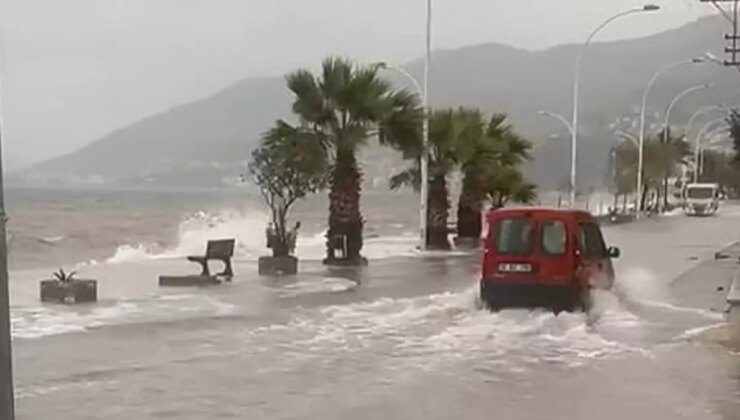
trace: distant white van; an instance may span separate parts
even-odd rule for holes
[[[707,216],[715,214],[719,210],[720,194],[720,188],[719,184],[713,183],[696,183],[694,184],[687,184],[684,190],[684,210],[687,215],[694,216]]]

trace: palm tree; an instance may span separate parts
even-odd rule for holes
[[[502,165],[492,170],[488,183],[487,193],[489,199],[494,208],[502,208],[510,202],[527,203],[532,203],[537,197],[535,185],[526,181],[521,171],[517,168],[510,166]]]
[[[463,144],[470,144],[472,138],[480,137],[484,131],[484,125],[478,111],[461,108],[457,110],[449,109],[432,113],[430,117],[429,181],[429,194],[427,202],[427,247],[435,249],[449,249],[450,245],[448,239],[448,221],[450,205],[447,177],[458,165],[458,147]],[[391,182],[391,188],[396,189],[402,186],[410,185],[418,190],[421,183],[419,158],[421,148],[414,150],[408,150],[406,154],[414,157],[414,162],[410,168],[392,177]]]
[[[341,58],[328,58],[323,62],[321,74],[315,75],[305,68],[287,75],[288,87],[295,96],[292,108],[294,113],[300,118],[301,124],[321,139],[333,160],[329,199],[330,203],[329,228],[327,234],[327,263],[337,262],[334,249],[335,238],[342,237],[346,239],[346,261],[360,264],[363,260],[360,253],[363,243],[362,234],[364,223],[360,207],[360,201],[362,174],[356,157],[358,149],[363,146],[368,138],[377,135],[382,143],[401,148],[407,143],[419,143],[419,130],[422,113],[418,105],[418,98],[404,90],[394,90],[388,82],[379,78],[377,74],[377,67],[361,67]]]
[[[735,153],[733,159],[733,163],[736,167],[740,167],[740,113],[737,109],[733,109],[730,113],[730,115],[725,119],[729,126],[729,132],[730,136],[733,140],[733,145]]]
[[[481,224],[483,203],[486,199],[490,188],[488,184],[491,180],[498,181],[502,179],[491,175],[491,170],[505,170],[519,166],[531,158],[531,144],[515,132],[513,126],[507,122],[507,114],[497,113],[492,116],[485,131],[482,136],[474,137],[469,137],[470,143],[458,145],[458,156],[463,174],[463,184],[458,206],[458,221],[457,232],[459,238],[479,238],[481,231]],[[479,112],[477,117],[482,118]]]

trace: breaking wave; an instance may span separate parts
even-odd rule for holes
[[[199,212],[188,217],[180,224],[175,245],[168,248],[153,244],[126,244],[118,246],[113,255],[105,261],[109,263],[119,263],[163,259],[180,258],[187,255],[203,254],[208,240],[223,238],[236,238],[235,258],[253,261],[267,253],[264,231],[269,219],[266,214],[258,212],[225,211],[215,214]],[[417,249],[418,241],[414,234],[403,234],[398,236],[375,236],[366,238],[364,242],[363,255],[372,260],[384,259],[396,257],[428,255],[430,253],[422,253]],[[306,260],[322,260],[325,256],[325,232],[319,232],[314,234],[304,234],[298,238],[296,251],[299,258]]]

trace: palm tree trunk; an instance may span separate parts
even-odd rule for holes
[[[462,191],[458,202],[457,223],[457,234],[458,238],[463,238],[476,239],[480,237],[482,227],[481,218],[482,201],[480,197],[479,189],[474,174],[467,173],[464,178]]]
[[[669,191],[669,176],[667,173],[664,175],[663,186],[663,207],[664,211],[668,209],[669,203],[669,199],[668,195]]]
[[[337,153],[335,166],[333,170],[329,198],[330,202],[329,229],[327,233],[327,256],[326,263],[347,262],[360,264],[364,261],[360,254],[363,244],[363,231],[364,221],[360,210],[361,176],[353,150],[345,150],[339,149]],[[343,244],[346,239],[346,254],[338,258],[335,247],[338,244]]]
[[[427,247],[431,249],[437,249],[446,250],[450,249],[448,237],[448,228],[447,224],[450,205],[445,175],[434,175],[430,181],[429,186],[428,208],[427,219],[428,226],[427,239]]]

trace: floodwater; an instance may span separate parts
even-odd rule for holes
[[[234,283],[212,288],[158,289],[156,279],[159,274],[185,274],[197,269],[182,260],[176,240],[160,253],[150,249],[114,258],[79,265],[80,276],[100,279],[100,303],[76,308],[37,303],[37,280],[48,275],[48,267],[31,267],[13,270],[11,289],[18,419],[24,419],[381,419],[552,419],[740,419],[740,356],[707,338],[705,332],[723,326],[722,296],[715,288],[729,279],[738,265],[733,261],[712,262],[712,254],[737,239],[740,206],[727,205],[717,218],[691,219],[678,215],[605,229],[608,242],[622,247],[624,257],[618,262],[619,287],[616,292],[596,295],[597,308],[593,316],[515,310],[492,313],[481,309],[477,297],[477,255],[464,252],[422,255],[415,251],[411,225],[388,221],[388,232],[397,223],[399,234],[381,233],[366,243],[371,266],[363,269],[328,269],[320,265],[321,233],[308,233],[301,238],[302,274],[295,278],[259,279],[253,257],[241,254]],[[217,222],[194,236],[222,233]],[[179,227],[178,238],[188,237],[188,230]]]

